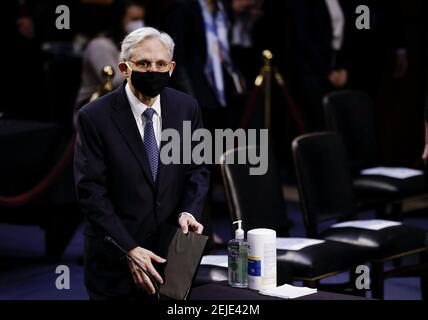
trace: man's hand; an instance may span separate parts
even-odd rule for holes
[[[262,7],[263,3],[263,1],[259,0],[232,0],[232,6],[231,6],[233,14],[236,15],[248,14],[251,19],[255,20],[259,18],[263,15]]]
[[[341,87],[345,86],[348,80],[348,74],[347,70],[343,69],[339,69],[341,70],[334,70],[329,74],[328,78],[332,85],[337,88],[341,88]]]
[[[234,14],[240,14],[244,13],[248,10],[251,9],[252,6],[254,6],[255,2],[254,0],[232,0],[232,10]]]
[[[34,30],[33,21],[28,17],[22,17],[16,21],[17,25],[19,31],[22,36],[28,39],[30,39],[34,38]]]
[[[399,79],[404,77],[407,71],[408,67],[408,61],[406,52],[405,51],[403,52],[397,52],[396,55],[396,63],[395,68],[393,73],[393,77],[396,79]]]
[[[425,145],[424,150],[422,155],[422,159],[426,162],[428,161],[428,123],[426,120],[424,125],[425,127]]]
[[[422,158],[426,163],[428,160],[428,144],[425,144],[424,150],[423,153]]]
[[[137,247],[129,252],[129,255],[139,263],[143,269],[150,273],[156,281],[163,285],[163,280],[152,264],[152,260],[159,263],[165,263],[166,260],[158,256],[152,252],[141,247]],[[138,287],[145,289],[149,294],[156,294],[155,288],[152,283],[149,277],[137,266],[130,260],[128,260],[128,264],[132,274],[134,281]]]
[[[188,214],[184,213],[182,213],[179,218],[178,222],[184,234],[187,234],[189,230],[193,231],[199,234],[201,234],[204,228],[202,224],[198,223],[194,217]]]

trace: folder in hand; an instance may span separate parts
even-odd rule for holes
[[[180,300],[185,300],[188,295],[194,278],[201,260],[208,237],[190,231],[185,235],[181,229],[171,225],[163,225],[160,233],[161,235],[159,241],[158,252],[156,252],[159,256],[164,257],[167,261],[160,271],[160,273],[165,283],[159,287],[162,298]]]

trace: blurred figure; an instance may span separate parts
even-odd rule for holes
[[[410,158],[420,156],[420,150],[414,148],[407,142],[408,137],[420,135],[415,131],[417,127],[406,124],[416,121],[420,118],[420,111],[414,109],[411,105],[419,105],[423,103],[423,89],[417,89],[426,76],[416,67],[420,60],[418,51],[423,49],[422,39],[418,40],[419,35],[417,15],[413,21],[406,21],[411,17],[404,13],[406,7],[422,10],[424,1],[420,1],[410,4],[400,0],[350,0],[354,9],[359,5],[366,5],[370,11],[370,28],[361,30],[353,27],[352,56],[350,70],[350,88],[362,91],[369,95],[374,103],[373,107],[376,128],[380,149],[380,157],[386,160]],[[411,50],[415,68],[412,73],[408,73],[408,50]],[[402,132],[406,132],[407,138],[403,137]],[[421,46],[419,50],[419,41]]]
[[[424,124],[425,130],[425,139],[424,137],[425,144],[422,156],[422,158],[425,162],[425,164],[427,163],[428,159],[428,97],[427,95],[427,100],[425,106],[424,114],[424,118],[425,126]]]
[[[400,79],[404,77],[407,71],[408,65],[405,31],[403,19],[400,9],[400,4],[398,0],[353,0],[351,1],[354,12],[358,5],[366,5],[370,10],[370,29],[359,30],[353,27],[352,44],[352,52],[353,52],[351,64],[352,75],[350,78],[350,82],[353,88],[364,91],[376,101],[381,84],[384,75],[389,78]]]
[[[260,68],[263,60],[261,56],[262,51],[268,49],[273,53],[274,59],[274,64],[277,65],[284,76],[290,73],[290,68],[289,64],[291,48],[292,48],[290,31],[291,27],[291,5],[290,0],[283,1],[271,0],[261,0],[261,14],[254,24],[252,30],[254,45],[259,52],[258,61]]]
[[[238,68],[242,72],[247,84],[253,83],[260,70],[261,60],[261,50],[256,47],[254,34],[258,23],[263,16],[263,0],[233,0],[230,2],[231,30],[230,34],[231,42],[231,54],[233,61],[235,61]]]
[[[243,95],[245,88],[245,82],[231,58],[229,38],[230,24],[222,1],[216,0],[177,0],[172,3],[165,22],[165,29],[173,38],[176,44],[175,55],[174,55],[177,67],[172,77],[171,86],[194,96],[198,101],[202,112],[204,127],[214,133],[215,129],[229,128],[233,129],[237,127],[243,104]],[[212,234],[212,225],[211,212],[225,212],[224,207],[220,210],[214,209],[216,205],[225,205],[222,201],[223,189],[221,172],[219,165],[210,165],[211,172],[210,187],[207,204],[203,216],[203,224],[208,235]],[[223,241],[213,234],[214,241],[219,243]],[[213,244],[211,243],[206,247],[208,248]]]
[[[4,74],[7,75],[7,81],[4,81],[3,92],[14,97],[20,97],[13,103],[1,103],[0,112],[7,117],[30,119],[44,119],[46,110],[35,106],[40,106],[41,98],[41,93],[43,89],[43,64],[40,46],[41,42],[41,36],[38,28],[36,28],[41,10],[39,1],[23,1],[6,1],[1,3],[2,19],[2,30],[4,33],[4,37],[8,39],[7,52],[13,52],[13,58],[9,56],[3,58],[11,62],[4,63]]]
[[[231,58],[228,34],[230,25],[222,2],[215,0],[176,0],[172,5],[166,21],[165,30],[169,32],[176,42],[175,60],[177,61],[177,69],[171,85],[177,89],[190,94],[197,98],[203,112],[205,127],[211,130],[215,128],[234,127],[237,122],[238,106],[236,102],[244,88],[243,80]]]
[[[117,16],[117,20],[109,30],[98,35],[89,42],[84,53],[81,85],[76,99],[75,108],[78,109],[89,101],[91,97],[105,81],[102,76],[102,68],[109,64],[114,70],[113,86],[116,88],[122,83],[123,79],[118,68],[120,52],[119,49],[120,41],[129,33],[139,28],[144,26],[144,21],[146,14],[145,6],[139,1],[134,1],[130,0],[120,4],[121,8]]]
[[[319,130],[324,127],[324,121],[322,105],[322,99],[325,94],[330,91],[343,88],[348,84],[350,54],[349,49],[348,27],[354,24],[347,20],[349,16],[345,0],[293,0],[291,8],[294,22],[294,35],[296,44],[295,61],[297,62],[296,69],[298,96],[310,129]]]

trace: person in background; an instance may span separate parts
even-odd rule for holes
[[[232,59],[229,40],[230,24],[226,9],[222,2],[218,0],[176,0],[171,5],[165,20],[165,30],[170,34],[176,43],[175,58],[177,67],[171,82],[171,86],[176,89],[190,94],[196,98],[201,108],[205,127],[214,134],[214,129],[237,128],[243,105],[243,95],[246,87],[245,82]],[[215,164],[219,160],[212,159],[213,164],[209,168],[211,172],[211,185],[206,208],[203,219],[208,234],[210,234],[212,224],[211,213],[221,195],[223,188],[220,166]],[[213,237],[215,242],[222,242],[215,233]]]
[[[123,81],[118,65],[120,53],[119,48],[120,42],[123,37],[133,31],[144,26],[146,12],[145,7],[141,1],[130,0],[119,4],[120,8],[118,12],[116,21],[108,31],[100,33],[88,43],[84,52],[81,85],[75,103],[75,109],[78,109],[89,101],[91,97],[105,81],[102,76],[102,70],[104,66],[108,65],[112,67],[114,71],[113,84],[116,89]]]
[[[323,96],[330,91],[344,88],[348,84],[350,55],[349,46],[350,42],[348,29],[354,24],[346,19],[350,16],[345,0],[294,0],[292,4],[292,12],[294,24],[295,51],[296,71],[296,80],[298,84],[298,99],[303,107],[306,120],[311,130],[321,130],[324,126],[324,121],[322,103]]]
[[[424,140],[425,142],[422,158],[425,162],[425,166],[428,160],[428,90],[427,92],[427,96],[425,105],[424,116],[424,125],[425,131],[424,129],[425,135]]]
[[[244,88],[243,79],[231,58],[229,38],[230,25],[226,11],[221,1],[213,0],[176,0],[171,6],[165,24],[165,30],[170,33],[176,43],[175,59],[177,63],[177,69],[171,85],[177,89],[193,95],[198,101],[202,109],[205,125],[208,129],[232,127],[237,124],[231,118],[238,107],[235,102],[235,98],[243,93]]]
[[[231,30],[230,34],[231,54],[233,61],[235,61],[238,68],[242,73],[245,78],[247,84],[253,83],[260,70],[261,64],[261,50],[256,46],[255,42],[254,35],[257,24],[263,16],[263,0],[231,0],[229,11],[231,18]]]
[[[349,80],[353,89],[364,91],[375,101],[377,100],[382,82],[385,78],[392,78],[396,80],[403,79],[407,72],[408,66],[407,43],[403,14],[400,10],[401,6],[398,0],[352,0],[348,2],[352,5],[354,12],[358,5],[364,5],[368,7],[370,11],[370,28],[360,30],[356,28],[352,28],[352,40],[351,49],[353,54],[350,65],[351,75]],[[354,14],[355,20],[358,15]]]
[[[2,103],[0,107],[0,115],[7,117],[22,119],[29,119],[46,120],[47,115],[47,111],[42,103],[43,81],[43,77],[39,76],[43,74],[43,62],[41,48],[41,43],[43,39],[42,29],[40,31],[40,16],[44,5],[38,1],[31,0],[21,1],[5,1],[1,3],[2,21],[2,30],[7,41],[9,50],[5,50],[4,57],[5,61],[11,59],[7,52],[14,52],[13,63],[5,63],[3,69],[7,77],[2,86],[3,92],[19,98],[12,103]],[[22,90],[25,90],[25,94],[22,94]]]

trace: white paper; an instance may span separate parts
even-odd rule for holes
[[[380,230],[389,227],[399,225],[401,225],[401,222],[385,220],[377,219],[372,219],[370,220],[363,220],[349,221],[338,223],[331,226],[334,227],[352,227],[371,230]]]
[[[223,267],[228,267],[228,256],[226,255],[206,255],[204,256],[203,256],[200,264],[203,265],[211,265]]]
[[[424,173],[420,170],[417,170],[408,168],[398,167],[375,167],[371,168],[365,169],[360,172],[363,175],[379,175],[400,179],[404,179],[416,176],[422,175]]]
[[[277,248],[277,249],[286,250],[290,250],[297,251],[307,247],[325,242],[324,240],[315,239],[301,238],[277,238],[276,242]]]
[[[259,291],[260,294],[277,297],[285,299],[293,299],[304,296],[316,293],[318,289],[314,289],[306,287],[298,287],[286,284],[282,285],[272,289],[264,290]]]

